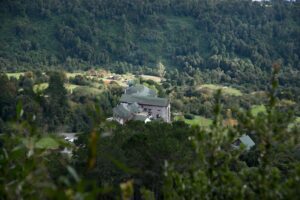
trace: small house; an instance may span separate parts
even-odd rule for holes
[[[254,145],[255,147],[255,145],[254,141],[247,135],[245,134],[243,135],[236,140],[232,145],[233,148],[238,148],[242,145],[244,145],[246,148],[246,150],[250,150]]]

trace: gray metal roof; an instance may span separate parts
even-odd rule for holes
[[[113,112],[115,116],[125,119],[130,119],[132,117],[132,113],[130,111],[127,107],[128,106],[126,106],[122,104],[119,105],[113,109]]]
[[[135,102],[133,103],[132,104],[128,106],[128,109],[133,113],[137,113],[141,112],[141,109],[139,105],[137,105],[139,104]]]
[[[246,147],[247,150],[250,150],[252,146],[253,147],[255,145],[254,141],[247,135],[243,134],[245,135],[242,135],[239,139]]]
[[[148,88],[149,87],[147,87],[143,85],[139,84],[137,85],[136,85],[129,87],[125,90],[125,94],[130,95],[148,96],[152,97],[156,97],[157,95],[156,91]]]
[[[146,119],[148,119],[148,116],[140,114],[138,114],[134,116],[133,120],[141,121],[145,122]]]
[[[169,100],[165,98],[151,97],[148,96],[132,95],[123,94],[121,97],[120,101],[124,103],[129,103],[129,104],[133,103],[137,102],[136,103],[144,105],[150,105],[155,106],[164,107],[168,106],[169,102]]]

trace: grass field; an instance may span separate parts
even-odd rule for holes
[[[46,90],[44,89],[48,88],[48,83],[40,83],[42,84],[37,84],[33,86],[33,88],[34,92]]]
[[[183,121],[188,124],[191,125],[197,125],[201,126],[206,127],[210,126],[212,124],[212,120],[201,116],[195,116],[194,119],[187,119],[183,117],[185,116],[176,116],[175,119],[175,121]]]
[[[158,83],[161,83],[162,79],[160,77],[147,75],[141,75],[140,77],[145,80],[151,80]]]
[[[18,73],[6,73],[9,78],[12,77],[17,78],[15,79],[19,79],[20,76],[25,74],[23,73],[25,72],[20,72]]]
[[[260,113],[265,113],[266,111],[266,107],[263,105],[255,105],[251,107],[251,114],[254,116],[256,116]]]
[[[73,78],[78,75],[80,75],[84,76],[84,72],[80,73],[82,72],[77,72],[71,73],[68,72],[67,74],[66,72],[66,76],[69,80],[69,78]]]
[[[8,77],[14,77],[18,79],[19,79],[20,76],[25,74],[23,73],[25,72],[20,72],[16,73],[6,73]],[[77,72],[75,73],[66,73],[66,77],[69,78],[73,78],[77,75],[84,75],[84,73],[81,73]]]
[[[74,88],[74,93],[78,93],[77,92],[81,94],[83,96],[96,96],[102,93],[103,91],[100,89],[95,88],[87,86],[78,86],[78,88],[77,86],[75,90]]]
[[[108,72],[105,77],[101,78],[99,77],[89,76],[85,73],[87,72],[73,72],[71,73],[69,72],[64,73],[66,74],[67,79],[73,78],[78,75],[80,75],[86,77],[86,78],[96,82],[98,82],[101,80],[108,84],[113,81],[117,83],[119,85],[123,87],[127,87],[128,85],[128,81],[133,80],[137,79],[136,78],[132,73],[128,73],[120,75],[118,74]],[[147,75],[142,75],[140,76],[147,80],[152,80],[158,83],[162,82],[161,81],[161,78],[159,77]],[[25,74],[23,73],[25,72],[20,72],[16,73],[7,73],[8,78],[9,77],[13,77],[19,79],[20,76]],[[43,90],[48,87],[47,86],[44,82],[43,84],[40,84],[34,87],[34,88],[36,91],[39,86],[41,90]],[[77,87],[70,85],[67,84],[66,86],[68,90],[71,90]],[[120,78],[116,80],[110,79],[111,76],[119,76]]]
[[[243,95],[241,91],[237,89],[230,87],[218,85],[212,84],[202,84],[204,85],[200,85],[199,89],[201,90],[202,89],[208,89],[214,91],[221,89],[222,93],[222,94],[234,96],[241,96]]]
[[[40,84],[34,85],[33,90],[36,92],[39,90],[43,91],[44,90],[48,87],[48,83],[44,83]],[[75,88],[79,87],[78,85],[70,84],[65,84],[65,88],[70,92],[72,93]]]
[[[296,104],[297,103],[291,100],[285,99],[283,99],[279,101],[279,105],[286,106],[291,106]]]
[[[36,142],[35,147],[41,149],[58,149],[59,147],[59,143],[54,139],[50,137],[47,137],[43,138]]]

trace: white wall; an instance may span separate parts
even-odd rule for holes
[[[164,121],[169,123],[170,121],[170,109],[169,105],[168,107],[163,107],[147,105],[139,105],[142,107],[143,111],[148,112],[151,114],[154,119],[157,119],[157,116],[160,116]]]
[[[145,105],[139,104],[144,112],[149,112],[154,119],[157,119],[157,115],[159,115],[165,122],[170,123],[171,121],[171,111],[170,104],[166,107],[162,107],[149,105]],[[120,104],[128,105],[128,103],[122,103]]]

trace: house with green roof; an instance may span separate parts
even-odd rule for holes
[[[161,98],[157,97],[157,92],[143,85],[133,85],[135,86],[128,87],[125,91],[120,100],[120,104],[114,108],[113,112],[114,114],[113,118],[117,121],[122,124],[130,120],[139,120],[143,121],[156,120],[162,120],[168,123],[172,122],[171,121],[171,112],[170,103],[169,99],[165,98]]]

